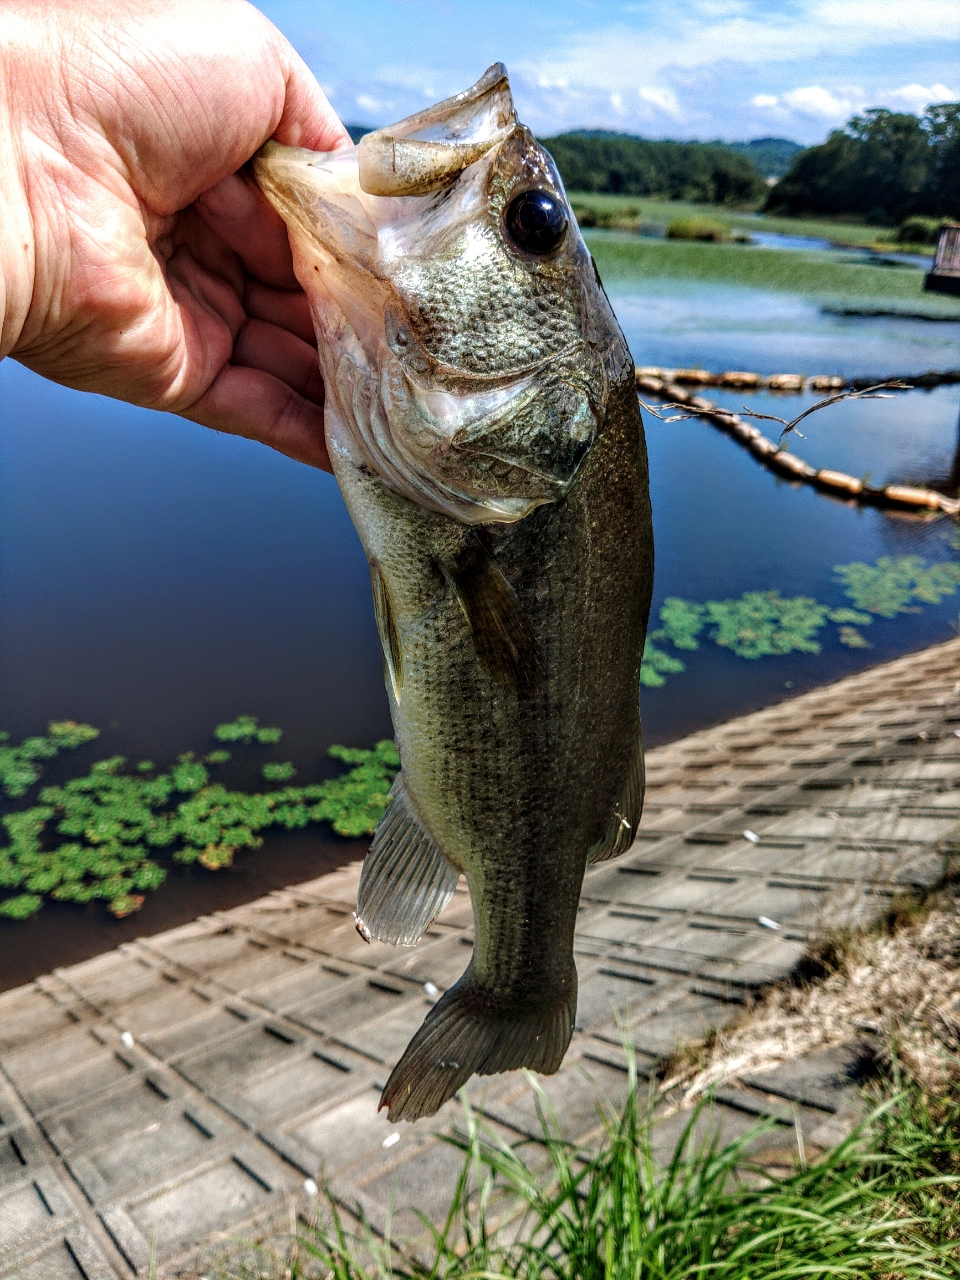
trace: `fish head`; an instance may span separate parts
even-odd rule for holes
[[[567,493],[603,424],[610,385],[624,373],[628,353],[568,203],[559,174],[549,154],[517,119],[505,69],[497,63],[469,90],[388,128],[369,133],[356,146],[325,155],[266,144],[254,162],[257,181],[287,222],[298,276],[311,302],[327,390],[327,436],[333,462],[367,466],[404,497],[465,523],[512,522]]]

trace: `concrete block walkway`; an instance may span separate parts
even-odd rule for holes
[[[360,867],[353,867],[121,948],[0,995],[0,1280],[112,1280],[147,1275],[153,1239],[161,1277],[193,1276],[198,1249],[224,1232],[243,1238],[256,1222],[304,1204],[303,1181],[325,1175],[338,1197],[382,1226],[394,1202],[394,1234],[423,1232],[410,1207],[438,1216],[445,1208],[460,1156],[435,1136],[456,1121],[456,1103],[430,1122],[392,1127],[377,1110],[378,1090],[439,991],[458,978],[469,958],[473,914],[463,891],[415,949],[364,944],[351,923]],[[935,882],[960,824],[960,641],[953,640],[650,752],[647,803],[637,842],[622,858],[592,870],[586,877],[577,940],[580,994],[576,1035],[563,1069],[546,1086],[569,1137],[585,1140],[599,1128],[596,1095],[621,1098],[626,1078],[617,1015],[626,1020],[642,1069],[737,1015],[752,992],[790,972],[811,934],[826,926],[869,921],[900,891]],[[764,1113],[784,1125],[769,1141],[788,1147],[796,1123],[814,1148],[837,1141],[852,1096],[847,1049],[797,1062],[718,1095],[726,1130],[740,1133]],[[538,1132],[532,1096],[521,1074],[473,1081],[470,1094],[493,1128],[510,1141]],[[684,1117],[664,1121],[658,1140],[668,1147]]]

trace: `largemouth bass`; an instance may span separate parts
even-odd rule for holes
[[[619,854],[632,844],[644,795],[638,680],[652,583],[652,540],[645,445],[629,352],[576,225],[554,163],[516,116],[506,73],[498,63],[471,89],[333,154],[265,145],[254,162],[257,182],[287,222],[297,275],[311,303],[326,389],[325,429],[334,471],[369,560],[390,707],[403,767],[362,869],[357,912],[361,931],[393,944],[413,945],[449,900],[461,872],[467,878],[475,919],[475,946],[467,971],[436,1003],[390,1076],[382,1098],[392,1120],[430,1116],[472,1076],[526,1067],[545,1073],[557,1071],[572,1036],[578,991],[572,941],[585,866]]]

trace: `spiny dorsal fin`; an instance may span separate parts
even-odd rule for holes
[[[455,565],[444,567],[444,572],[455,588],[459,602],[469,624],[480,664],[496,683],[508,688],[522,698],[535,692],[543,679],[543,657],[537,637],[514,590],[490,552],[474,536],[468,543]]]
[[[460,873],[451,866],[412,810],[402,776],[398,775],[391,792],[391,801],[376,831],[363,865],[358,896],[357,917],[374,938],[396,945],[414,945],[453,895]]]
[[[370,566],[373,600],[376,623],[381,641],[386,673],[393,691],[395,700],[399,703],[403,678],[403,658],[399,635],[393,615],[388,589],[378,565],[373,561]]]
[[[626,851],[634,842],[642,813],[645,774],[642,736],[638,735],[624,786],[612,817],[603,836],[588,852],[587,859],[588,864],[599,863],[615,857]]]

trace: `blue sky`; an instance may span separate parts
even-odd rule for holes
[[[541,135],[574,127],[608,127],[655,137],[744,139],[773,134],[813,144],[861,108],[879,105],[920,112],[929,102],[960,99],[960,5],[954,0],[646,0],[624,3],[593,0],[364,0],[261,0],[259,6],[301,51],[346,123],[387,124],[472,83],[493,60],[506,62],[522,119]]]

